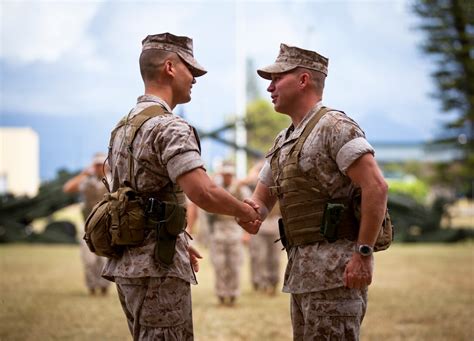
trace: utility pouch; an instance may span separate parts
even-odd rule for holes
[[[330,243],[335,242],[338,238],[338,228],[343,216],[343,214],[346,208],[345,204],[338,203],[334,203],[328,202],[325,207],[322,220],[321,229],[321,233]]]
[[[164,214],[163,219],[158,223],[156,235],[157,239],[154,251],[154,259],[166,265],[170,265],[172,264],[175,251],[176,240],[177,236],[185,230],[186,224],[186,209],[180,205],[168,202],[164,203]]]
[[[278,223],[279,232],[280,236],[280,240],[282,244],[284,249],[287,249],[288,243],[285,233],[283,219],[281,218],[279,218]]]

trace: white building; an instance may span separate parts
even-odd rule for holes
[[[28,127],[0,127],[0,194],[11,193],[15,195],[26,195],[31,197],[36,195],[38,191],[40,183],[39,166],[39,138],[37,133],[32,129]]]

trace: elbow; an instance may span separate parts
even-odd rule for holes
[[[200,186],[196,188],[195,188],[188,196],[191,201],[199,207],[204,209],[208,206],[207,205],[211,200],[211,195],[209,189],[205,187]]]
[[[388,197],[388,193],[389,187],[386,181],[382,178],[377,184],[377,192],[378,192],[380,197],[385,199],[385,201],[386,201]]]

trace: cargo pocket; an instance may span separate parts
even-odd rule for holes
[[[146,294],[140,314],[140,324],[144,326],[160,328],[167,327],[175,327],[184,323],[187,317],[187,312],[191,307],[190,287],[188,283],[178,278],[172,277],[164,277],[160,278],[150,278],[148,289]]]
[[[320,301],[316,303],[313,313],[316,328],[317,329],[309,333],[318,336],[329,336],[331,340],[358,340],[361,322],[363,315],[363,306],[361,301],[357,300],[345,300],[343,301]]]

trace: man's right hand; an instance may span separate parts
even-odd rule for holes
[[[253,207],[247,203],[244,204],[246,208],[243,215],[236,217],[236,220],[239,225],[250,234],[256,234],[258,231],[262,222],[258,209]]]

